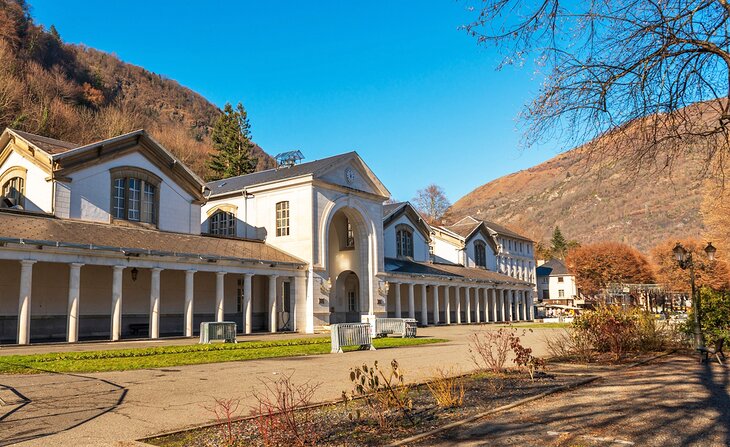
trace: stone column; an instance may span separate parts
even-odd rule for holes
[[[445,322],[447,325],[451,325],[450,306],[450,286],[445,286],[444,289],[444,298]]]
[[[224,300],[225,296],[224,289],[224,284],[225,272],[216,272],[216,303],[215,314],[216,322],[223,322],[225,317],[224,310]]]
[[[413,283],[409,283],[408,285],[407,283],[408,289],[408,314],[410,319],[415,319],[415,314],[414,291],[414,285]]]
[[[67,322],[67,341],[71,343],[78,342],[79,313],[80,291],[80,271],[83,264],[79,263],[70,263],[69,278],[68,303]]]
[[[472,321],[471,314],[471,292],[472,288],[470,287],[466,287],[465,290],[465,303],[466,321],[469,325]]]
[[[394,288],[395,311],[395,318],[402,318],[401,300],[400,287],[400,283],[391,283],[391,288]]]
[[[295,316],[293,329],[299,333],[300,328],[306,328],[307,312],[307,304],[306,306],[307,298],[307,277],[302,275],[294,278],[295,286],[295,301],[294,306]]]
[[[159,338],[160,308],[160,276],[162,269],[158,268],[153,268],[151,271],[150,300],[149,327],[149,337],[153,339]]]
[[[185,273],[185,291],[184,314],[184,336],[189,337],[193,336],[193,315],[194,293],[194,278],[195,270],[187,270]]]
[[[464,288],[456,286],[458,287],[455,287],[455,293],[456,315],[456,321],[457,325],[462,323],[461,312],[461,290]]]
[[[479,314],[482,312],[480,303],[481,297],[479,293],[480,290],[479,287],[475,287],[474,290],[474,322],[477,323],[481,323],[481,317]]]
[[[30,344],[30,339],[31,302],[32,286],[32,268],[36,261],[30,260],[21,260],[21,265],[20,284],[18,314],[18,331],[17,344]]]
[[[494,322],[498,321],[497,320],[497,305],[496,301],[497,293],[497,289],[490,289],[489,297],[490,309],[490,317],[489,321]]]
[[[527,301],[526,290],[525,292],[524,290],[520,292],[521,312],[520,311],[521,316],[521,320],[527,320]]]
[[[122,308],[122,283],[124,266],[113,266],[112,297],[111,340],[116,341],[121,338]]]
[[[427,284],[421,284],[421,323],[424,327],[428,325],[427,314]]]
[[[276,303],[277,299],[277,281],[278,275],[270,275],[269,278],[268,303],[269,311],[269,331],[273,333],[277,332],[277,307]]]
[[[437,285],[433,285],[433,317],[434,325],[438,325],[440,321],[439,312],[440,311],[439,306],[439,286]]]
[[[528,318],[530,321],[534,320],[534,302],[533,291],[529,291],[528,294]]]
[[[513,321],[513,290],[509,289],[511,290],[507,290],[507,308],[506,321]]]
[[[253,274],[249,273],[244,274],[243,291],[243,318],[244,334],[251,334],[252,330],[252,280]],[[297,288],[299,287],[299,283],[297,283]]]

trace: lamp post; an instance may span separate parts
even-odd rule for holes
[[[684,270],[689,269],[691,286],[693,314],[694,318],[693,325],[696,348],[704,347],[704,340],[701,327],[701,322],[700,295],[696,289],[695,280],[695,273],[693,259],[693,252],[686,249],[678,242],[673,249],[674,254],[679,266]],[[709,260],[714,261],[716,249],[711,242],[707,244],[704,250]]]

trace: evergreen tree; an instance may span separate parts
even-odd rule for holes
[[[216,152],[211,155],[208,165],[211,171],[208,180],[215,180],[242,175],[254,172],[258,159],[252,156],[253,142],[251,141],[250,124],[247,117],[247,113],[240,102],[234,110],[230,103],[226,103],[224,110],[215,123],[211,136],[212,143]]]
[[[553,235],[551,241],[551,247],[552,255],[560,259],[564,259],[568,248],[568,243],[557,225],[554,230]]]

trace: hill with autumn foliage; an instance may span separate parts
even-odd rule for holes
[[[206,177],[206,158],[212,149],[209,134],[221,110],[200,95],[174,81],[139,67],[121,61],[116,56],[83,46],[64,43],[55,28],[47,30],[34,23],[28,12],[27,2],[15,0],[0,0],[0,130],[9,127],[80,144],[89,143],[137,129],[143,128],[202,177]],[[254,154],[258,159],[258,170],[275,166],[272,158],[256,145]]]
[[[684,154],[672,159],[672,167],[664,169],[660,166],[650,171],[636,173],[635,169],[625,161],[598,163],[591,159],[587,147],[580,147],[561,154],[539,165],[497,179],[480,186],[454,203],[445,216],[446,222],[454,222],[467,214],[506,225],[522,232],[536,241],[548,242],[555,226],[559,226],[565,236],[581,243],[612,241],[629,244],[646,253],[651,248],[668,239],[680,240],[689,237],[700,237],[703,232],[701,209],[703,187],[700,174],[704,166],[702,158]],[[599,138],[591,144],[611,144]]]

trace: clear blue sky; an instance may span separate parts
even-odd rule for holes
[[[241,101],[249,112],[254,140],[270,154],[298,149],[310,160],[356,149],[398,200],[410,200],[417,190],[432,182],[443,186],[452,202],[485,182],[543,161],[557,154],[554,148],[521,150],[516,118],[519,111],[540,86],[531,69],[508,68],[497,72],[496,68],[501,58],[494,49],[480,47],[458,27],[473,17],[461,1],[275,1],[147,1],[30,0],[34,19],[45,26],[55,25],[65,41],[83,44],[118,55],[123,60],[171,78],[196,91],[219,106]]]

